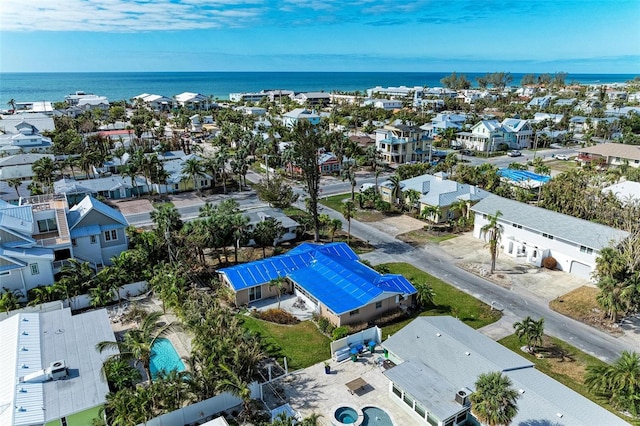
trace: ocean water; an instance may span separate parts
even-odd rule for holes
[[[0,73],[0,109],[6,109],[8,100],[13,99],[18,102],[35,101],[63,101],[66,95],[80,91],[105,96],[111,101],[126,100],[143,93],[157,94],[170,97],[183,92],[195,92],[221,99],[228,99],[229,93],[240,92],[251,92],[270,89],[284,89],[298,91],[363,91],[374,86],[441,86],[440,80],[451,73],[423,72],[390,73],[378,72],[181,72],[130,72],[112,73]],[[636,75],[628,74],[569,74],[566,79],[567,83],[573,82],[587,84],[624,82],[633,79]],[[486,73],[464,73],[471,82],[475,84],[475,77],[487,74]],[[512,73],[513,78],[512,85],[518,85],[524,74]]]

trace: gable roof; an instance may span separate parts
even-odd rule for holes
[[[279,277],[285,276],[305,289],[337,315],[357,309],[370,303],[384,293],[393,293],[407,295],[415,293],[415,288],[404,276],[392,274],[381,274],[359,262],[357,254],[345,243],[334,243],[323,245],[304,243],[285,254],[249,263],[221,269],[218,272],[224,275],[236,291],[266,283]]]
[[[559,425],[558,413],[562,414],[561,423],[565,426],[593,424],[614,426],[627,424],[623,420],[537,370],[531,362],[454,318],[449,316],[435,317],[419,317],[384,341],[383,346],[405,362],[384,372],[387,377],[406,391],[415,392],[414,396],[424,404],[443,420],[456,412],[457,407],[453,405],[455,394],[443,395],[433,390],[469,389],[473,391],[478,375],[499,370],[510,378],[515,389],[521,390],[517,404],[519,411],[511,423],[517,425]],[[430,377],[427,384],[418,378]]]
[[[620,241],[630,234],[627,232],[553,211],[493,195],[489,195],[470,209],[474,212],[484,214],[495,214],[498,210],[502,213],[498,222],[514,223],[534,231],[543,232],[566,241],[591,248],[599,251],[609,245],[611,241]]]
[[[640,160],[640,146],[616,143],[606,143],[604,144],[600,144],[590,147],[586,147],[578,150],[579,153],[592,154],[610,157],[617,157],[632,160]]]
[[[92,211],[96,211],[118,223],[123,227],[128,226],[128,222],[122,213],[110,207],[94,198],[89,195],[87,195],[82,201],[71,208],[67,214],[69,229],[72,230]]]

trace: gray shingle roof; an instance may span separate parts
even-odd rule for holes
[[[545,209],[494,195],[490,195],[472,207],[472,211],[477,213],[494,215],[497,211],[501,211],[500,221],[518,224],[530,229],[551,235],[557,238],[598,250],[609,246],[611,241],[620,241],[629,235],[627,232]]]

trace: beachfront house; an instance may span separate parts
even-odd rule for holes
[[[298,104],[310,107],[323,107],[329,105],[331,99],[329,93],[319,92],[304,92],[296,95],[293,98]]]
[[[208,97],[198,93],[187,92],[183,92],[174,96],[174,107],[179,108],[184,108],[190,110],[209,110],[212,106],[211,100]]]
[[[536,369],[533,363],[513,352],[455,318],[448,316],[423,316],[417,318],[385,340],[382,344],[387,354],[390,367],[382,372],[389,380],[388,395],[396,403],[411,413],[415,425],[446,426],[461,426],[469,424],[480,424],[471,412],[472,404],[469,396],[475,391],[475,384],[480,374],[498,371],[509,377],[518,393],[517,413],[510,424],[517,425],[597,425],[620,426],[628,424],[615,415]]]
[[[0,120],[0,155],[13,155],[25,153],[47,153],[51,151],[52,145],[51,139],[42,135],[41,130],[35,125],[46,120],[31,119],[33,118],[29,115],[12,116],[13,119],[4,119]],[[17,121],[15,117],[21,117]]]
[[[172,99],[161,95],[143,93],[132,98],[134,101],[142,102],[145,106],[153,111],[168,111],[172,108],[173,101]]]
[[[386,313],[399,309],[407,310],[416,303],[415,298],[416,290],[410,282],[401,275],[389,274],[381,274],[359,262],[358,256],[346,243],[333,243],[324,245],[304,243],[285,254],[217,270],[221,281],[234,291],[236,305],[250,305],[254,301],[276,296],[277,287],[270,285],[271,281],[280,277],[286,278],[286,292],[294,293],[304,301],[310,310],[326,318],[336,326],[340,326],[370,321]]]
[[[86,426],[103,418],[102,410],[110,388],[102,376],[103,362],[115,352],[109,349],[100,354],[95,348],[98,342],[116,340],[105,308],[74,315],[68,307],[63,309],[61,305],[55,310],[28,312],[13,311],[13,315],[0,319],[0,339],[3,349],[0,353],[0,393],[1,397],[0,424],[10,426],[42,425],[53,426]]]
[[[556,268],[586,279],[590,278],[596,266],[596,260],[601,250],[613,243],[620,241],[629,235],[627,232],[592,222],[580,219],[531,205],[493,195],[489,195],[470,208],[475,214],[473,236],[479,239],[486,239],[486,235],[481,232],[482,227],[489,223],[489,216],[501,212],[497,222],[502,229],[500,249],[503,253],[512,258],[535,266],[540,267],[544,258],[553,257],[557,262]]]

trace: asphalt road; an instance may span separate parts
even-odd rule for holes
[[[637,342],[630,338],[617,338],[559,314],[548,307],[548,302],[522,289],[506,289],[455,266],[455,259],[434,245],[426,248],[415,248],[365,223],[351,220],[351,234],[377,247],[375,251],[361,256],[374,264],[386,262],[406,262],[470,294],[488,304],[496,302],[504,308],[504,319],[510,321],[523,319],[527,316],[545,319],[545,333],[559,338],[586,352],[607,362],[614,362],[623,350],[638,351]],[[242,210],[264,205],[252,192],[211,197],[214,203],[226,197],[234,197],[240,204]],[[333,181],[322,184],[323,196],[349,192],[351,188],[348,182]],[[137,226],[147,226],[151,224],[149,213],[140,213],[127,216],[130,224]],[[197,217],[199,208],[204,203],[178,208],[184,221]],[[346,230],[346,222],[341,213],[324,206],[322,212],[342,221]],[[263,176],[251,171],[247,177],[251,181],[259,181]],[[358,186],[366,182],[373,182],[375,178],[366,178],[358,181]],[[304,191],[296,186],[294,191],[304,196]],[[305,209],[303,201],[296,204],[300,209]],[[510,329],[510,323],[505,326]]]

